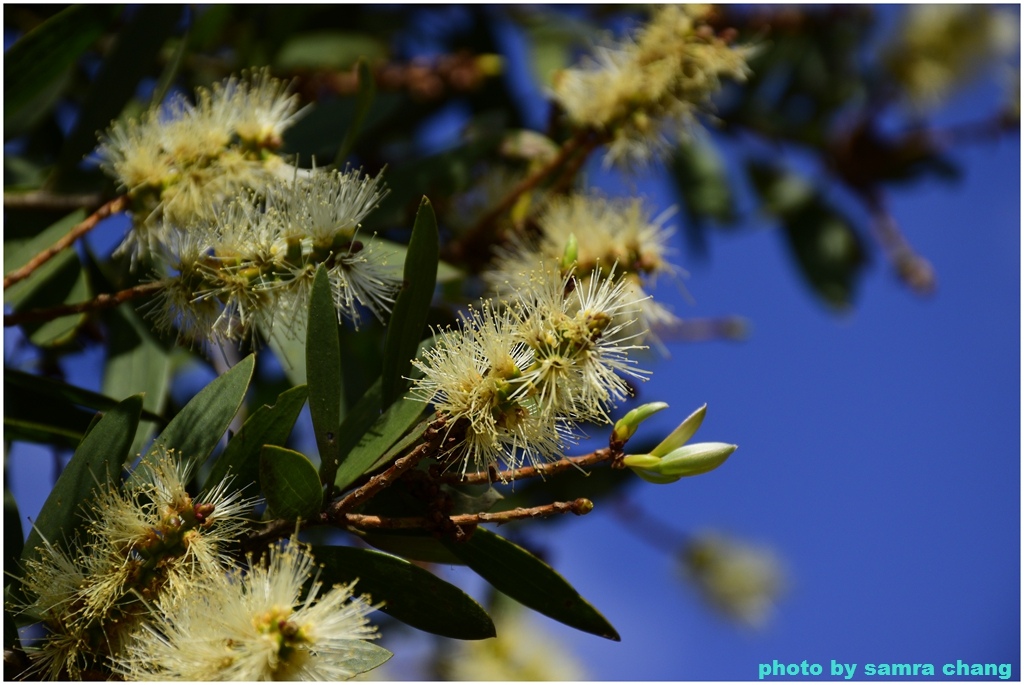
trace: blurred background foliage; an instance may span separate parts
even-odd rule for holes
[[[405,244],[422,196],[429,197],[438,215],[443,258],[441,299],[436,298],[428,322],[436,327],[453,322],[456,307],[482,291],[476,276],[488,261],[492,239],[465,242],[478,203],[494,199],[479,184],[497,171],[520,178],[552,155],[571,133],[547,94],[554,73],[573,64],[608,35],[621,35],[648,15],[638,6],[119,5],[6,5],[4,9],[4,272],[12,272],[118,193],[92,156],[97,133],[118,118],[135,116],[171,93],[189,93],[252,67],[267,65],[312,107],[285,136],[283,153],[297,156],[300,165],[339,163],[375,174],[386,167],[387,199],[365,222],[368,230]],[[834,6],[719,6],[708,20],[718,34],[757,47],[748,83],[727,85],[706,128],[678,144],[671,158],[635,176],[668,178],[682,211],[683,263],[707,256],[711,233],[778,226],[807,290],[832,312],[853,308],[869,263],[882,260],[915,294],[928,295],[939,277],[902,235],[885,198],[910,183],[951,183],[962,172],[947,153],[954,146],[1018,133],[1017,17],[996,6],[913,6],[897,14],[862,5]],[[64,457],[87,430],[93,412],[131,394],[146,391],[144,423],[133,450],[178,410],[197,388],[196,365],[222,371],[226,362],[183,349],[153,332],[136,303],[100,312],[82,313],[5,329],[5,447],[16,441],[44,443]],[[147,272],[110,253],[126,223],[112,218],[106,239],[100,232],[4,291],[7,313],[79,302],[140,284]],[[941,99],[983,73],[1007,82],[1005,105],[966,125],[939,127],[928,118]],[[353,406],[381,371],[384,329],[377,323],[356,336],[350,327],[341,328],[345,406]],[[260,357],[248,406],[268,403],[304,377],[304,370]],[[573,473],[564,478],[524,483],[507,493],[497,510],[577,497]],[[734,318],[684,322],[669,337],[693,340],[741,335]],[[587,494],[594,499],[624,490],[624,472],[602,469],[589,477]],[[102,369],[91,391],[62,384],[80,363]],[[709,553],[685,540],[666,545],[672,557],[698,559],[706,569]],[[443,650],[433,674],[455,676],[458,658]],[[15,503],[5,488],[6,539],[23,539],[11,529]],[[505,677],[536,675],[527,663]],[[572,664],[558,664],[557,674],[577,673]],[[514,608],[495,613],[516,621]]]

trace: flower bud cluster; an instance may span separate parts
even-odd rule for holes
[[[605,163],[641,164],[672,149],[673,140],[695,124],[698,113],[709,110],[712,96],[720,90],[722,77],[743,81],[748,73],[746,61],[752,48],[731,46],[702,21],[703,9],[698,6],[660,5],[655,11],[650,21],[633,36],[597,49],[593,58],[579,66],[557,72],[553,85],[554,95],[574,126],[599,130],[610,135],[611,141]]]
[[[465,431],[465,437],[451,453],[463,474],[471,467],[482,472],[503,462],[511,468],[560,457],[578,422],[609,423],[607,408],[631,394],[623,376],[646,380],[647,372],[637,369],[628,357],[629,350],[642,349],[626,329],[639,313],[638,303],[613,271],[603,275],[599,270],[582,279],[549,271],[535,271],[504,309],[498,310],[486,303],[462,316],[462,330],[441,332],[435,347],[425,353],[423,360],[414,362],[424,375],[413,386],[413,397],[432,404]]]
[[[110,669],[131,680],[263,680],[275,678],[340,680],[361,672],[359,648],[351,642],[377,637],[364,616],[372,609],[365,600],[350,602],[352,586],[334,587],[314,604],[320,588],[317,582],[300,602],[303,585],[312,575],[313,557],[295,541],[270,554],[269,562],[238,568],[228,548],[249,525],[255,501],[230,488],[228,479],[194,498],[185,489],[195,465],[160,447],[156,457],[143,462],[122,489],[112,485],[101,491],[88,513],[83,535],[66,551],[45,539],[36,559],[27,561],[22,585],[30,601],[21,611],[43,623],[49,634],[28,651],[34,663],[29,674],[46,679],[90,679]]]
[[[297,119],[297,98],[264,70],[199,91],[194,105],[179,96],[166,107],[150,111],[139,120],[114,123],[98,148],[106,171],[116,177],[131,199],[135,223],[123,247],[134,249],[134,257],[151,257],[165,286],[151,313],[160,329],[176,329],[181,341],[218,343],[250,337],[259,329],[268,335],[278,322],[287,330],[302,329],[313,274],[320,263],[327,267],[338,315],[358,322],[360,304],[379,318],[389,309],[401,277],[378,241],[359,239],[360,223],[386,194],[379,177],[323,169],[299,170],[285,163],[274,151],[281,146],[283,131]]]
[[[538,214],[537,223],[541,234],[537,237],[525,237],[520,233],[514,234],[507,245],[497,248],[494,267],[484,274],[486,281],[495,292],[505,295],[521,290],[530,278],[530,272],[540,265],[567,273],[574,267],[578,274],[606,273],[615,272],[624,290],[639,304],[640,312],[629,332],[653,334],[658,328],[671,327],[679,319],[645,292],[659,275],[679,273],[679,268],[667,260],[672,251],[668,244],[674,230],[664,224],[675,208],[652,218],[640,199],[610,199],[595,195],[574,194],[553,200]]]

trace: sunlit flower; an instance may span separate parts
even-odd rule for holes
[[[537,462],[561,454],[562,442],[567,436],[567,427],[529,397],[517,396],[518,381],[533,362],[532,351],[517,339],[514,319],[509,311],[497,312],[490,306],[486,304],[461,317],[462,330],[442,332],[435,346],[425,352],[424,359],[413,362],[425,375],[414,385],[413,396],[434,406],[452,419],[453,426],[465,430],[465,438],[452,453],[464,474],[470,465],[479,472],[502,461],[514,469],[524,461]]]
[[[282,547],[275,546],[259,564],[249,560],[247,571],[205,577],[201,583],[163,598],[152,619],[135,632],[133,639],[115,660],[115,671],[131,680],[231,680],[252,681],[275,680],[343,680],[381,665],[391,653],[366,641],[379,637],[365,616],[373,609],[367,597],[352,598],[353,584],[336,586],[321,594],[322,585],[316,578],[314,558],[294,539]],[[314,582],[305,593],[303,587],[312,577]]]
[[[731,46],[702,23],[703,10],[696,6],[662,5],[655,10],[651,20],[632,36],[595,49],[593,57],[579,66],[557,73],[553,85],[555,98],[575,126],[593,128],[607,133],[611,139],[605,163],[641,164],[670,150],[675,140],[686,135],[686,129],[696,123],[697,114],[710,110],[712,96],[721,88],[721,78],[743,81],[747,73],[746,61],[751,48]]]

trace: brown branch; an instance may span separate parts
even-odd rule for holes
[[[90,300],[74,304],[62,305],[49,308],[27,310],[4,316],[4,327],[12,326],[34,321],[47,321],[74,314],[111,308],[130,300],[138,298],[157,291],[166,286],[162,280],[142,284],[114,293],[103,293]]]
[[[103,205],[103,195],[96,193],[64,194],[55,194],[51,192],[39,190],[40,191],[16,192],[5,192],[3,198],[4,209],[53,211],[68,211],[83,208],[94,208]]]
[[[475,225],[459,238],[448,245],[445,251],[445,258],[459,263],[464,262],[466,258],[481,252],[496,220],[503,214],[509,211],[521,196],[536,187],[561,166],[580,148],[593,149],[597,143],[590,142],[599,134],[587,129],[578,132],[563,144],[556,155],[545,165],[521,181],[514,187],[490,210],[479,219]]]
[[[873,223],[873,234],[901,280],[919,295],[931,295],[935,290],[937,285],[934,269],[929,261],[915,252],[900,230],[898,223],[885,207],[880,190],[867,194],[867,201],[872,213]]]
[[[609,448],[603,448],[589,454],[572,457],[565,457],[557,461],[498,472],[478,472],[461,475],[457,474],[445,474],[439,477],[444,482],[459,484],[488,484],[496,480],[506,481],[541,476],[547,476],[573,468],[581,468],[594,465],[615,459],[619,454]]]
[[[451,524],[458,526],[471,526],[482,523],[490,523],[501,524],[517,520],[546,517],[557,514],[572,513],[576,515],[584,515],[593,510],[593,502],[584,498],[579,498],[571,502],[554,502],[550,504],[527,508],[519,507],[508,511],[492,513],[461,514],[448,517]],[[346,514],[334,523],[337,525],[345,525],[361,529],[401,530],[416,529],[431,530],[437,525],[433,519],[425,517],[388,517],[354,514]]]
[[[60,252],[70,246],[80,237],[92,229],[102,220],[113,214],[124,210],[128,204],[128,196],[121,196],[110,201],[103,205],[85,220],[74,227],[51,247],[44,250],[31,259],[28,263],[5,276],[3,283],[4,289],[30,276],[33,272]],[[7,198],[5,194],[5,207],[7,207]]]
[[[379,492],[390,485],[404,472],[432,453],[436,453],[445,421],[444,417],[440,417],[429,425],[424,433],[424,440],[413,449],[405,455],[397,459],[389,468],[373,477],[369,481],[340,500],[328,506],[325,513],[329,520],[336,521],[345,516],[346,512],[351,510],[370,499]]]

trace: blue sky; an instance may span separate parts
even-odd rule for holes
[[[685,532],[714,529],[775,548],[789,572],[789,589],[765,631],[736,629],[703,606],[695,591],[678,579],[672,560],[625,530],[608,509],[599,507],[590,515],[531,531],[530,537],[553,552],[550,562],[617,627],[623,642],[613,643],[535,618],[575,652],[595,680],[756,679],[758,664],[773,661],[830,663],[888,663],[1013,663],[1013,680],[1020,676],[1020,137],[1008,136],[997,142],[958,147],[952,154],[967,172],[959,183],[930,182],[889,194],[890,207],[911,244],[934,264],[939,288],[931,298],[916,297],[897,281],[879,254],[863,279],[854,310],[838,316],[821,305],[799,279],[780,231],[754,217],[743,231],[711,234],[709,259],[698,260],[678,241],[690,301],[668,280],[656,292],[682,317],[745,316],[753,326],[746,342],[670,343],[671,360],[653,360],[654,378],[642,387],[643,401],[667,401],[671,408],[643,426],[652,436],[669,430],[690,411],[707,401],[709,414],[696,439],[735,442],[741,449],[718,471],[667,486],[637,485],[630,496],[653,515]],[[962,95],[941,113],[941,122],[971,121],[989,111],[995,94],[989,83]],[[637,185],[657,211],[676,201],[656,179]],[[626,194],[630,188],[593,166],[590,178],[609,193]],[[14,482],[39,462],[13,459]],[[72,377],[87,378],[96,359],[86,359]],[[19,498],[24,514],[32,514],[42,502]]]

